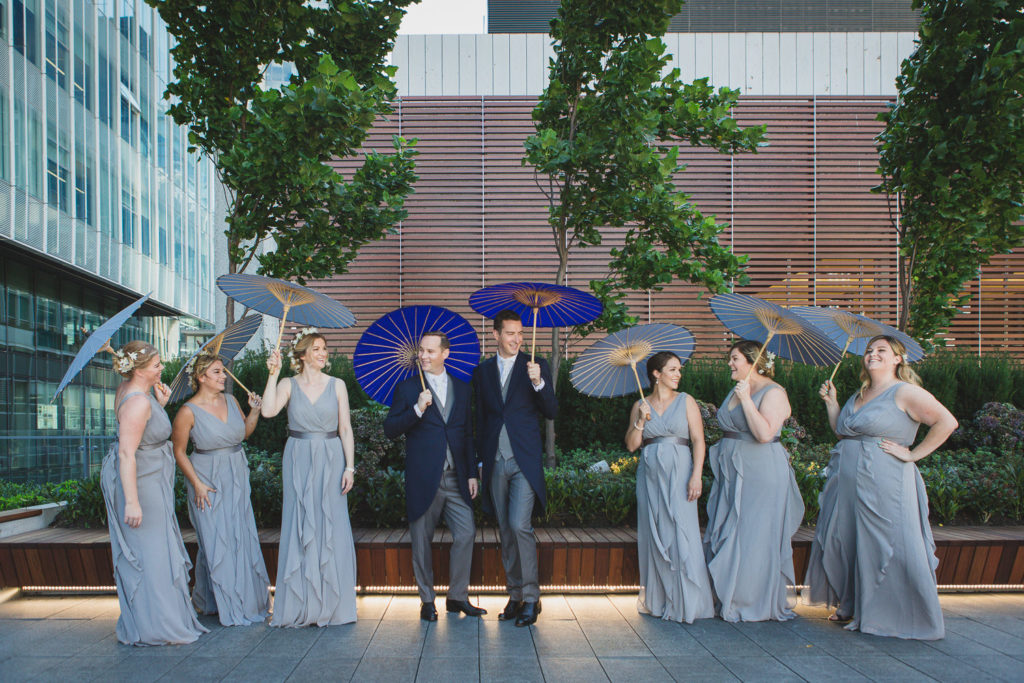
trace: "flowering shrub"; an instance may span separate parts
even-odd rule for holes
[[[953,436],[953,443],[965,448],[985,448],[1008,454],[1024,452],[1024,412],[1009,403],[990,402],[985,404],[974,415],[972,419],[960,425]]]

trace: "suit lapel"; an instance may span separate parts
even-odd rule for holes
[[[491,366],[488,370],[492,376],[496,393],[499,401],[504,408],[505,400],[502,395],[500,371],[498,359],[498,355],[496,354],[491,360]]]

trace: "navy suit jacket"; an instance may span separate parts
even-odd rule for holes
[[[474,370],[473,383],[477,414],[476,438],[478,455],[483,461],[482,488],[489,486],[498,447],[500,428],[505,425],[516,462],[533,489],[541,506],[547,505],[543,471],[544,450],[539,418],[555,419],[557,412],[557,403],[549,367],[545,359],[537,359],[545,386],[537,392],[528,376],[527,367],[528,357],[521,353],[516,358],[511,374],[506,398],[502,400],[499,367],[495,356],[484,361]],[[483,496],[484,508],[490,511],[490,494]]]
[[[472,429],[472,408],[469,385],[448,373],[448,382],[454,393],[454,402],[450,409],[448,423],[444,421],[436,401],[426,408],[421,418],[417,416],[414,408],[422,390],[418,374],[396,385],[389,411],[383,426],[385,434],[392,440],[405,433],[406,439],[406,462],[405,481],[408,520],[412,522],[424,514],[431,504],[439,487],[446,458],[446,447],[450,448],[458,477],[459,490],[467,504],[472,506],[467,479],[477,477]]]

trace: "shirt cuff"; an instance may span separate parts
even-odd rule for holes
[[[423,414],[423,411],[421,411],[418,405],[418,403],[414,404],[414,411],[418,418],[422,418]]]
[[[543,378],[542,378],[540,383],[536,385],[532,385],[535,391],[541,391],[545,386],[545,382]]]

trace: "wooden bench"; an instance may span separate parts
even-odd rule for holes
[[[49,528],[0,540],[0,586],[100,587],[113,585],[113,572],[107,531]],[[635,530],[626,528],[537,528],[540,582],[547,590],[635,590],[639,581]],[[950,587],[1020,590],[1024,585],[1024,527],[974,527],[933,527],[939,560],[938,577],[939,586]],[[357,573],[363,592],[414,588],[408,529],[355,529]],[[477,530],[471,583],[477,591],[503,591],[504,581],[497,530],[490,527]],[[447,584],[450,532],[443,528],[435,533],[434,562],[435,582],[440,585]],[[793,538],[794,560],[797,582],[802,583],[814,529],[802,527]],[[259,532],[262,548],[272,584],[276,575],[279,529],[269,529]],[[193,560],[197,549],[194,531],[187,529],[182,535]]]

